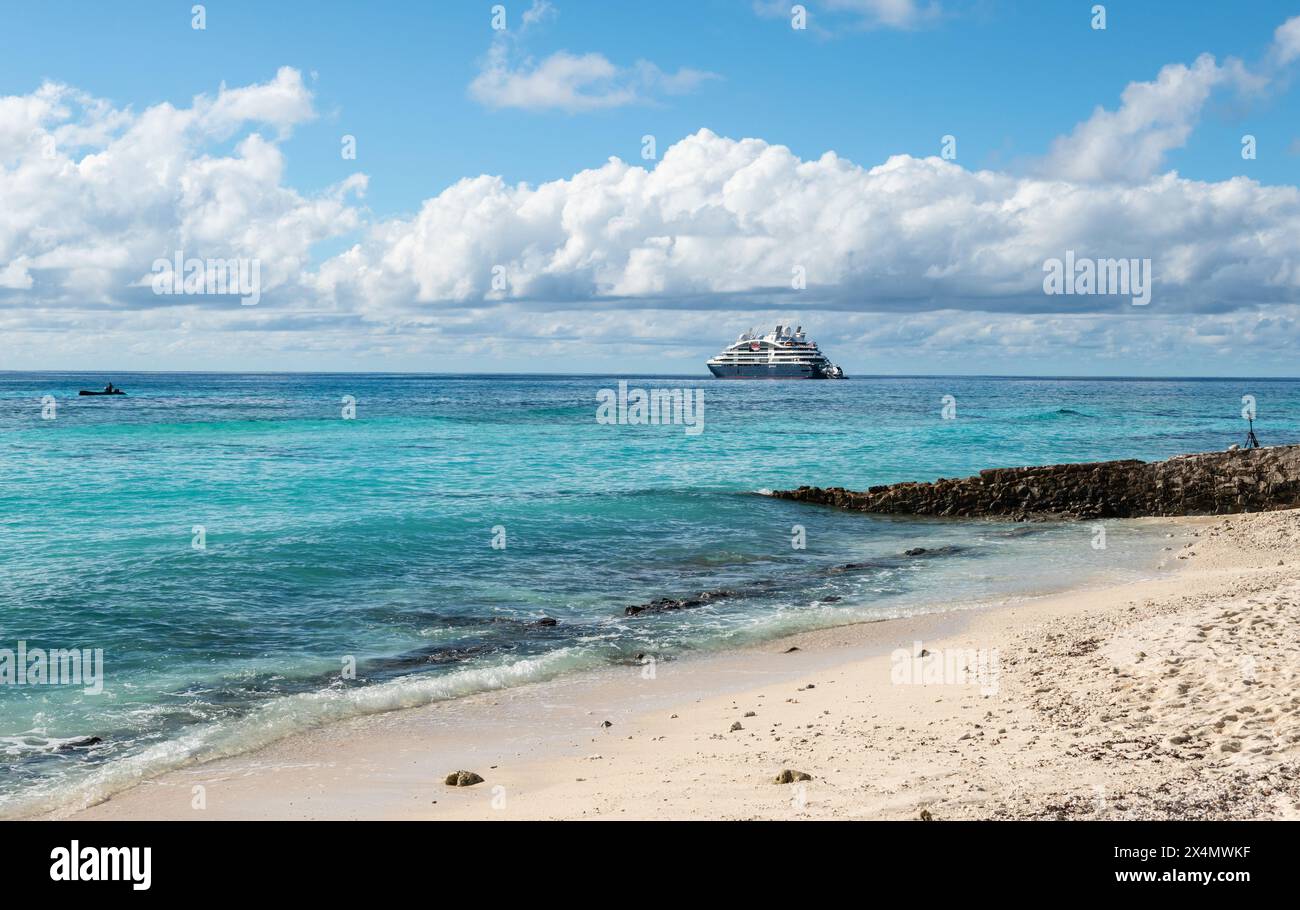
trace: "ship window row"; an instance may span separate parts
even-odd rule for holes
[[[771,360],[783,362],[809,362],[822,359],[818,357],[812,357],[797,355],[779,355],[772,357],[763,354],[743,355],[724,355],[716,359],[724,361],[747,362],[767,362]]]

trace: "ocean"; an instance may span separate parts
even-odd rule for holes
[[[874,518],[769,498],[764,491],[807,484],[851,487],[967,475],[989,467],[1126,458],[1152,459],[1228,446],[1245,438],[1242,395],[1254,395],[1264,445],[1300,441],[1300,382],[1291,380],[1143,380],[857,377],[841,382],[730,382],[680,377],[322,374],[0,373],[0,651],[64,648],[102,652],[102,691],[8,678],[0,688],[0,815],[88,804],[143,777],[198,759],[243,751],[314,724],[622,663],[678,659],[803,629],[1023,598],[1095,579],[1138,578],[1154,571],[1170,541],[1148,523],[1106,522],[1106,547],[1097,548],[1096,522],[1017,524]],[[601,393],[623,380],[631,390],[677,389],[702,398],[699,427],[597,419]],[[626,607],[723,591],[699,607],[627,616]],[[78,397],[110,380],[130,393],[121,397]]]

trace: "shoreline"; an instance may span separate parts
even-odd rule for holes
[[[931,638],[958,634],[972,615],[1006,607],[988,606],[842,624],[658,662],[652,680],[645,679],[643,667],[625,666],[578,671],[556,678],[327,723],[236,755],[199,762],[146,779],[91,806],[71,812],[60,810],[40,818],[426,818],[392,796],[384,779],[405,780],[435,800],[443,792],[486,794],[485,785],[455,792],[442,783],[446,774],[463,766],[484,776],[512,754],[515,761],[562,761],[571,748],[615,742],[643,717],[716,698],[738,696],[754,687],[831,669],[865,649],[885,655],[892,646],[891,632],[901,630]],[[379,815],[357,814],[351,795],[339,792],[340,801],[322,814],[295,804],[319,799],[311,792],[329,789],[323,778],[361,773],[362,804],[381,810]],[[193,785],[237,782],[238,791],[226,814],[197,812],[188,805]],[[272,808],[263,805],[263,785],[280,790],[274,780],[305,771],[312,779],[311,785]],[[450,763],[446,772],[416,771],[408,778],[397,759],[390,763],[380,756],[407,755],[426,750]],[[179,802],[164,794],[175,790]]]
[[[829,627],[715,654],[659,663],[650,680],[642,667],[618,667],[328,724],[244,754],[173,770],[70,815],[82,819],[178,818],[917,818],[923,809],[936,818],[1138,817],[1293,817],[1297,812],[1295,776],[1275,773],[1296,759],[1300,733],[1285,685],[1293,671],[1269,654],[1296,651],[1294,559],[1300,558],[1300,510],[1168,522],[1185,563],[1165,578],[1065,592],[1004,605]],[[993,651],[1001,655],[995,694],[967,683],[892,684],[898,648],[914,652],[918,642],[934,653]],[[442,783],[447,773],[474,770],[485,783],[459,789]],[[808,783],[773,785],[773,777],[786,768],[812,775]],[[1234,632],[1249,613],[1250,639]]]
[[[440,704],[479,706],[473,710],[499,712],[498,695],[509,703],[514,691],[542,690],[617,684],[624,675],[642,673],[640,666],[631,662],[571,662],[563,649],[498,665],[466,666],[451,674],[412,674],[387,682],[343,691],[317,690],[288,695],[269,704],[268,710],[241,717],[220,729],[202,727],[139,753],[92,766],[93,773],[74,783],[61,783],[58,789],[5,808],[5,818],[59,818],[94,807],[129,790],[171,774],[243,757],[325,727],[375,716],[398,715]],[[760,616],[756,624],[695,648],[659,650],[653,636],[641,645],[673,679],[680,667],[702,668],[706,679],[716,678],[711,662],[757,654],[792,636],[910,618],[951,616],[950,623],[958,623],[957,614],[1030,601],[1068,590],[1089,590],[1122,579],[1149,577],[1164,570],[1171,560],[1158,552],[1162,536],[1187,524],[1178,520],[1142,519],[1122,522],[1124,540],[1135,539],[1135,547],[1109,566],[1096,565],[1094,556],[1070,568],[1066,578],[1039,570],[1024,574],[1018,564],[1006,564],[980,583],[991,590],[975,590],[954,601],[942,599],[939,587],[914,602],[834,610],[813,599],[797,621],[767,622]],[[952,580],[965,590],[969,587],[957,577]]]

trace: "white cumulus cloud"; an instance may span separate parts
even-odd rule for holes
[[[1123,180],[1147,178],[1161,169],[1169,152],[1185,145],[1213,89],[1228,83],[1249,87],[1259,84],[1236,60],[1219,65],[1211,55],[1203,54],[1190,66],[1175,63],[1162,68],[1154,81],[1130,83],[1123,91],[1120,107],[1114,111],[1098,108],[1088,120],[1078,125],[1069,135],[1056,140],[1045,163],[1047,172],[1076,180]]]
[[[829,154],[803,161],[786,147],[752,139],[730,139],[702,129],[673,145],[652,169],[611,158],[604,166],[535,186],[484,176],[462,180],[425,203],[413,218],[377,224],[362,243],[321,269],[318,288],[333,297],[356,300],[372,311],[413,303],[437,305],[488,305],[500,300],[655,306],[668,299],[697,308],[732,307],[737,300],[766,300],[849,309],[988,309],[1044,312],[1113,310],[1118,303],[1107,297],[1047,297],[1042,293],[1043,262],[1073,249],[1079,257],[1152,259],[1158,305],[1182,310],[1221,310],[1273,300],[1294,300],[1300,287],[1300,193],[1293,187],[1267,187],[1244,177],[1213,184],[1165,174],[1144,181],[1106,184],[968,170],[942,159],[896,156],[872,168]],[[791,288],[796,270],[806,276],[806,290]]]
[[[1275,31],[1272,53],[1276,60],[1283,65],[1288,64],[1300,58],[1300,16],[1295,16],[1282,24]]]
[[[363,176],[311,198],[284,185],[284,159],[277,142],[295,126],[314,117],[310,95],[297,71],[283,67],[271,81],[198,96],[186,109],[160,103],[137,113],[119,109],[64,85],[45,84],[28,96],[0,97],[0,289],[21,289],[42,305],[132,301],[154,307],[163,301],[131,296],[149,274],[153,261],[179,252],[202,258],[256,258],[262,261],[263,290],[296,284],[316,242],[357,227],[360,219],[345,197],[365,187]],[[236,138],[232,153],[213,153],[212,146]]]

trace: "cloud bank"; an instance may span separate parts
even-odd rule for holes
[[[1120,302],[1108,297],[1053,298],[1043,294],[1043,262],[1073,249],[1082,257],[1149,259],[1155,264],[1157,305],[1182,311],[1219,311],[1271,301],[1294,300],[1300,288],[1300,193],[1293,187],[1266,187],[1244,177],[1213,184],[1162,174],[1139,182],[1103,183],[968,170],[946,160],[897,156],[875,167],[862,167],[828,152],[817,160],[802,160],[785,147],[753,139],[734,140],[703,129],[671,146],[652,169],[611,158],[604,166],[533,187],[486,176],[463,180],[424,203],[416,217],[376,225],[362,244],[322,266],[314,285],[319,292],[377,314],[390,307],[487,305],[504,300],[576,304],[728,306],[747,298],[851,310],[985,309],[1027,312],[1114,311]]]
[[[1300,285],[1300,190],[1241,178],[1197,182],[1163,170],[1168,152],[1184,143],[1214,90],[1259,90],[1269,79],[1235,61],[1204,56],[1127,87],[1114,110],[1101,109],[1054,143],[1030,174],[971,170],[951,161],[898,155],[876,164],[857,164],[832,152],[804,160],[782,145],[699,130],[663,150],[661,161],[642,164],[618,160],[539,184],[513,184],[492,174],[467,177],[421,203],[411,216],[374,220],[360,206],[367,180],[361,173],[319,193],[305,195],[286,184],[281,142],[315,115],[312,96],[297,71],[284,67],[269,81],[197,96],[188,107],[118,108],[71,86],[50,83],[0,102],[0,355],[55,332],[69,351],[115,332],[152,351],[218,350],[237,336],[244,347],[269,351],[410,353],[452,337],[467,351],[495,352],[527,339],[537,352],[573,351],[578,344],[694,357],[699,338],[716,339],[774,314],[835,311],[841,339],[864,345],[905,345],[909,350],[1049,352],[1059,344],[1109,357],[1132,357],[1173,345],[1225,352],[1242,345],[1270,351],[1297,338]],[[538,65],[504,70],[487,91],[527,104],[582,110],[623,102],[613,85],[628,75],[604,59],[554,55]],[[261,305],[246,309],[223,297],[156,297],[148,288],[151,263],[178,250],[201,257],[252,257],[261,262]],[[1139,315],[1126,298],[1044,295],[1043,263],[1071,249],[1080,257],[1152,259],[1155,276],[1153,303]],[[1300,17],[1279,27],[1266,61],[1275,68],[1300,57]],[[353,232],[362,239],[336,256],[313,257],[319,242]],[[669,91],[673,78],[648,69],[631,81]]]

